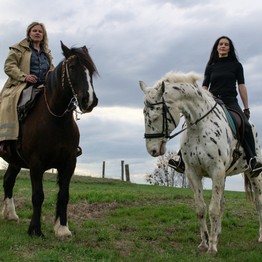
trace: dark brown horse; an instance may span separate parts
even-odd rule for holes
[[[62,49],[65,58],[53,71],[49,72],[44,89],[37,102],[34,108],[20,125],[20,132],[19,139],[11,144],[11,152],[10,156],[3,157],[9,164],[4,177],[3,188],[4,186],[4,201],[3,214],[5,219],[12,220],[18,220],[13,199],[13,189],[16,178],[21,168],[28,168],[30,171],[30,175],[32,187],[32,196],[33,212],[31,221],[28,231],[29,235],[43,236],[41,229],[41,214],[42,204],[44,200],[43,183],[43,173],[50,168],[56,168],[58,172],[58,180],[59,190],[57,198],[55,224],[54,229],[56,235],[60,238],[71,237],[71,233],[68,228],[67,219],[67,207],[69,199],[69,187],[70,181],[75,169],[79,142],[79,131],[74,118],[73,112],[77,105],[83,113],[91,112],[93,108],[97,105],[98,101],[93,88],[93,77],[97,72],[96,67],[89,55],[86,47],[69,49],[61,42]]]

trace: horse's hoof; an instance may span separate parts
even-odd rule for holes
[[[59,219],[58,218],[55,224],[54,229],[54,230],[56,237],[62,240],[67,240],[71,239],[72,235],[71,231],[69,230],[68,226],[65,226],[61,225]]]
[[[10,221],[19,222],[19,218],[15,213],[11,213],[5,212],[3,209],[2,214],[4,219]]]
[[[72,235],[71,231],[69,230],[67,226],[62,226],[60,225],[58,229],[55,232],[56,237],[62,240],[67,240],[71,239]]]
[[[217,249],[213,248],[209,248],[207,252],[209,255],[214,256],[217,254]]]
[[[208,245],[204,244],[200,244],[198,247],[199,251],[204,252],[206,252],[208,249]]]
[[[10,198],[6,198],[4,202],[4,205],[2,210],[2,214],[4,219],[10,221],[14,221],[18,222],[19,221],[19,217],[17,215],[15,211],[15,207],[14,205],[13,198],[9,199]]]
[[[27,232],[29,236],[34,237],[32,236],[40,237],[44,238],[45,237],[41,230],[41,229],[30,226],[29,227],[29,228]]]
[[[37,237],[45,238],[44,234],[42,232],[30,231],[28,229],[28,235],[32,237],[36,236]]]

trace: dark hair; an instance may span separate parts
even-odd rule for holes
[[[237,61],[238,63],[238,57],[236,53],[236,51],[234,45],[232,41],[229,37],[225,36],[220,36],[215,42],[211,51],[210,57],[208,61],[207,65],[209,65],[213,64],[217,62],[219,57],[217,49],[218,45],[220,40],[224,38],[228,40],[229,41],[229,45],[230,49],[229,48],[228,58],[233,61]]]

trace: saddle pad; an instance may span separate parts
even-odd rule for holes
[[[220,104],[224,111],[226,115],[227,119],[229,123],[229,125],[235,137],[236,137],[238,133],[237,130],[235,123],[230,113],[224,104]]]

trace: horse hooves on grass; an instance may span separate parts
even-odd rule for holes
[[[67,226],[62,226],[60,225],[55,232],[56,237],[60,239],[61,240],[67,240],[71,239],[72,235],[71,231],[69,230]]]
[[[6,220],[10,221],[19,222],[19,218],[16,214],[4,213],[3,211],[2,215],[3,213],[3,218]]]
[[[58,218],[54,226],[54,230],[56,237],[62,240],[67,240],[71,239],[72,235],[72,234],[67,225],[65,226],[60,224],[60,220]]]
[[[4,205],[2,211],[2,215],[5,220],[19,222],[19,218],[16,213],[15,211],[15,207],[14,203],[13,198],[9,199],[10,198],[6,198],[4,201]]]
[[[45,237],[41,230],[29,227],[28,231],[28,235],[32,237],[34,236],[44,238]]]
[[[199,251],[202,252],[207,252],[208,248],[208,245],[204,245],[200,244],[198,247]]]
[[[217,250],[213,249],[209,249],[207,252],[209,255],[214,256],[217,254]]]

